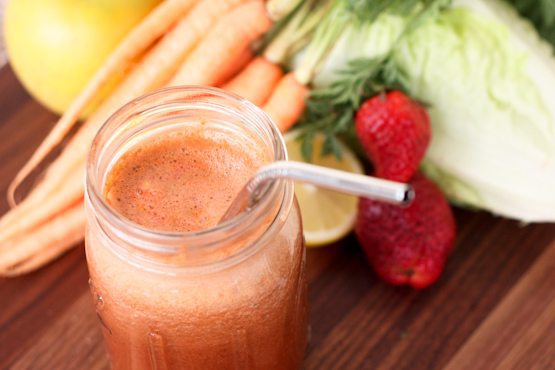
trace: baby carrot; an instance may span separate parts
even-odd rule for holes
[[[0,248],[0,276],[12,276],[19,275],[37,268],[54,259],[73,246],[83,238],[85,226],[85,219],[83,206],[81,202],[77,202],[65,211],[53,217],[52,219],[38,227],[30,233],[23,234],[17,238],[12,240],[7,244]]]
[[[270,28],[271,22],[266,13],[264,3],[260,1],[250,1],[239,6],[224,16],[196,47],[171,81],[169,85],[216,85],[223,82],[226,76],[233,75],[228,71],[237,69],[237,63],[241,62],[241,57],[245,50],[249,48],[251,43]]]
[[[64,178],[63,190],[54,192],[47,197],[40,199],[27,198],[18,206],[14,208],[3,217],[0,221],[0,249],[12,239],[21,234],[29,234],[34,227],[44,222],[56,214],[82,198],[83,192],[84,172],[80,171],[72,171],[68,176]],[[41,244],[39,239],[36,244]]]
[[[254,56],[254,52],[249,48],[245,48],[241,53],[234,61],[232,66],[226,69],[226,73],[222,75],[218,78],[219,82],[212,85],[215,86],[221,85],[222,81],[227,81],[239,73],[246,68],[246,66],[250,63]]]
[[[177,71],[183,62],[218,19],[245,0],[205,0],[197,3],[185,17],[156,45],[130,73],[111,97],[112,105],[117,108],[126,102],[142,94],[166,84]]]
[[[262,57],[257,57],[250,62],[242,71],[221,87],[224,89],[234,93],[243,97],[257,105],[262,105],[268,98],[282,76],[283,72],[279,66],[269,61]]]
[[[288,73],[281,79],[272,93],[267,102],[263,105],[262,109],[270,116],[277,125],[281,132],[285,132],[290,129],[301,116],[305,108],[305,99],[308,92],[308,88],[297,80],[294,73]]]

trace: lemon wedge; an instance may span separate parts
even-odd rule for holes
[[[354,196],[343,194],[320,188],[310,184],[297,183],[295,185],[295,194],[300,207],[303,224],[303,231],[307,246],[320,246],[332,243],[346,236],[353,228],[356,220],[358,199]],[[351,150],[340,142],[342,155],[340,161],[333,155],[321,156],[321,151],[325,138],[323,134],[319,134],[314,137],[312,159],[311,164],[323,166],[359,174],[363,174],[364,170],[360,162]],[[293,131],[284,135],[285,142],[290,160],[305,162],[301,150],[301,144],[297,141],[298,131]]]

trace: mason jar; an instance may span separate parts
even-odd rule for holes
[[[111,207],[105,197],[106,179],[115,162],[138,142],[148,140],[152,131],[167,129],[178,130],[201,118],[203,125],[256,145],[275,161],[288,159],[283,139],[276,127],[260,109],[245,100],[217,89],[193,87],[179,87],[164,89],[134,100],[115,113],[101,129],[94,140],[87,164],[85,206],[87,219],[86,252],[90,277],[90,287],[113,369],[297,369],[301,367],[307,342],[307,285],[305,273],[305,253],[299,209],[294,196],[293,184],[286,180],[275,181],[253,208],[227,221],[205,229],[193,232],[164,231],[149,229],[130,220]]]

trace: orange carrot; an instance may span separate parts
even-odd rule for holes
[[[264,104],[279,81],[283,74],[281,69],[278,65],[271,62],[262,57],[257,57],[250,62],[243,70],[232,79],[221,87],[226,90],[234,93],[243,97],[257,105]]]
[[[84,171],[72,171],[64,178],[63,191],[57,191],[42,199],[27,198],[18,206],[14,208],[3,217],[0,221],[0,249],[13,238],[15,238],[20,234],[26,233],[37,225],[49,219],[52,215],[57,213],[79,200],[83,194]]]
[[[221,85],[222,81],[227,81],[242,71],[252,60],[254,56],[254,51],[250,48],[245,48],[241,53],[233,62],[231,66],[226,70],[226,74],[222,75],[219,79],[219,84],[212,84],[216,86]]]
[[[241,5],[224,16],[209,32],[188,58],[171,81],[169,85],[217,85],[223,82],[226,76],[232,75],[229,71],[237,70],[237,63],[241,63],[241,55],[250,47],[251,43],[270,28],[271,22],[266,13],[264,4],[260,1],[252,1]]]
[[[300,117],[304,111],[305,107],[305,99],[308,93],[308,88],[299,82],[293,73],[288,73],[280,80],[267,102],[263,105],[262,109],[268,114],[277,125],[281,132],[285,132],[291,128]]]
[[[53,217],[49,222],[43,224],[30,234],[23,234],[0,249],[0,276],[12,276],[19,275],[37,268],[54,259],[70,248],[83,238],[85,225],[85,217],[82,203],[78,202],[62,213]]]
[[[43,178],[20,205],[13,209],[0,220],[0,241],[9,239],[22,230],[30,228],[45,220],[68,204],[83,196],[82,186],[73,186],[68,183],[68,179],[75,175],[83,177],[87,153],[97,131],[113,112],[128,101],[161,85],[171,74],[207,31],[218,18],[243,0],[222,0],[215,2],[207,0],[197,4],[184,19],[173,29],[146,55],[138,66],[125,78],[114,92],[99,107],[76,134],[59,156],[47,169]],[[59,203],[43,200],[55,198]],[[13,223],[22,224],[18,226],[8,226]]]
[[[11,183],[8,189],[8,200],[11,206],[15,206],[15,192],[21,183],[46,156],[67,134],[90,103],[106,85],[114,75],[128,67],[131,62],[142,53],[158,38],[172,26],[193,4],[194,0],[169,0],[161,3],[136,27],[130,32],[113,52],[80,94],[71,105],[38,148],[30,159],[22,168]]]
[[[199,2],[154,48],[128,76],[114,93],[111,98],[113,105],[117,108],[126,102],[156,88],[165,85],[179,68],[179,67],[213,25],[225,14],[245,0],[205,0]]]

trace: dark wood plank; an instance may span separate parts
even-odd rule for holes
[[[463,239],[459,241],[458,248],[451,260],[443,280],[437,285],[421,294],[408,312],[407,319],[402,327],[405,340],[399,343],[384,359],[380,368],[413,369],[415,364],[420,368],[442,368],[468,337],[493,309],[511,287],[527,270],[532,263],[553,239],[553,228],[538,225],[522,228],[515,222],[504,220],[492,220],[486,215],[481,215],[482,219],[477,222],[486,226],[481,240],[470,244]],[[469,240],[477,235],[468,235]],[[410,318],[411,313],[416,316]]]
[[[544,369],[555,368],[555,290],[553,286],[555,282],[555,242],[537,260],[530,270],[508,294],[482,324],[477,329],[448,364],[446,370],[462,370],[471,368],[475,370],[506,369]]]
[[[3,120],[7,119],[12,113],[18,111],[20,108],[20,104],[24,101],[29,101],[29,95],[25,90],[19,87],[19,83],[10,66],[7,65],[0,69],[0,94],[1,110],[0,114],[2,115]]]
[[[66,313],[50,324],[49,329],[34,343],[32,348],[19,358],[13,365],[12,369],[47,369],[52,368],[61,369],[108,369],[109,365],[103,346],[100,328],[96,320],[90,319],[95,316],[91,297],[85,292],[72,304],[66,307]],[[53,347],[52,343],[59,344]]]
[[[457,244],[441,280],[432,288],[422,291],[392,287],[378,280],[352,236],[332,246],[308,250],[307,257],[310,286],[309,297],[312,333],[306,360],[306,369],[441,369],[449,366],[453,369],[479,368],[483,362],[486,369],[491,358],[500,369],[521,368],[550,369],[550,359],[555,357],[553,346],[554,314],[553,292],[546,292],[553,278],[552,260],[554,253],[555,225],[540,224],[523,227],[519,223],[480,212],[457,210],[458,234]],[[87,272],[83,246],[79,245],[54,263],[32,274],[14,279],[0,279],[0,368],[29,369],[106,369],[108,363],[94,309],[88,295]],[[32,101],[17,82],[9,68],[0,70],[0,137],[5,138],[0,145],[0,194],[4,194],[9,181],[49,130],[56,117]],[[515,331],[499,327],[513,317],[521,317]],[[484,351],[490,356],[481,362],[476,360],[476,351]],[[7,210],[7,202],[0,195],[0,214]],[[511,343],[510,349],[503,348],[502,343]],[[495,336],[499,331],[503,336],[503,340]]]
[[[0,365],[10,366],[28,353],[42,334],[50,330],[52,323],[65,314],[68,307],[72,305],[87,289],[88,274],[84,260],[84,252],[81,245],[51,266],[26,276],[4,281],[0,288],[0,297],[10,297],[2,300],[2,304],[7,306],[7,311],[13,312],[4,320],[0,321]],[[51,343],[55,347],[62,343]]]
[[[17,81],[8,65],[0,70],[0,137],[2,141],[0,148],[0,215],[7,211],[8,207],[5,195],[9,183],[15,174],[22,166],[49,131],[57,120],[57,116],[47,110],[30,98]]]

